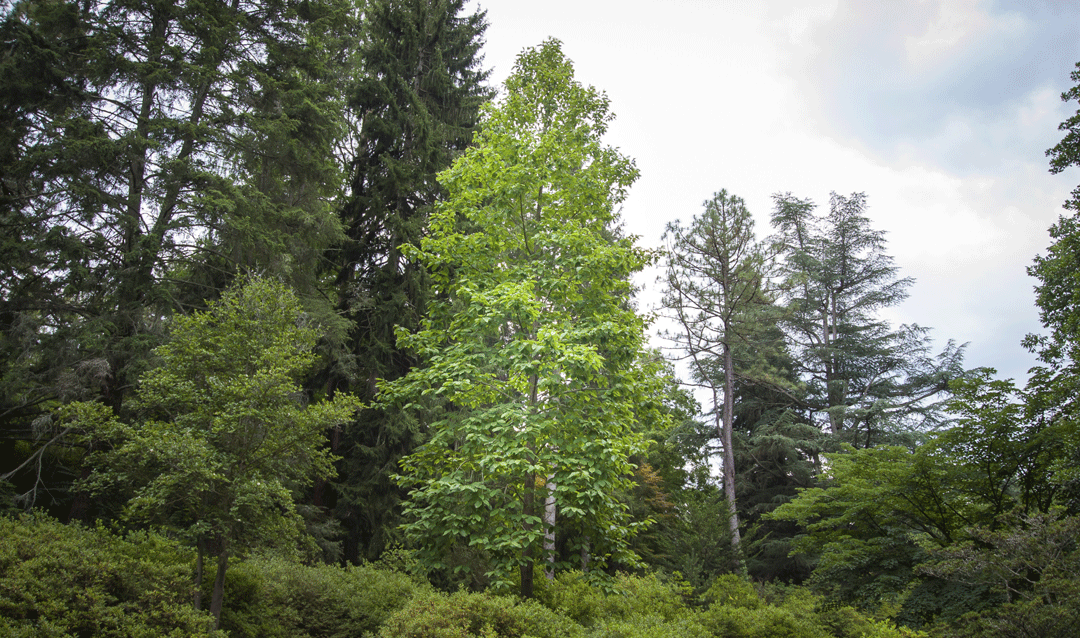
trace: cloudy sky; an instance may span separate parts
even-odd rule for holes
[[[508,75],[519,52],[552,36],[561,40],[580,81],[607,92],[617,117],[607,141],[635,159],[642,173],[623,209],[627,230],[657,248],[666,221],[688,220],[701,210],[702,202],[722,187],[744,198],[756,218],[759,237],[767,235],[772,193],[788,192],[827,207],[830,193],[866,192],[873,226],[888,232],[888,249],[903,275],[915,278],[908,301],[886,314],[892,322],[930,326],[939,347],[948,339],[969,343],[967,365],[996,367],[1003,376],[1024,379],[1034,359],[1018,345],[1024,334],[1040,329],[1027,264],[1050,243],[1047,230],[1080,177],[1080,169],[1050,176],[1044,152],[1061,138],[1056,126],[1077,109],[1059,98],[1080,55],[1080,4],[1069,0],[998,2],[971,0],[806,1],[666,0],[547,0],[541,4],[509,0],[485,0],[469,5],[489,12],[484,61],[498,84]],[[646,306],[658,296],[646,291]]]

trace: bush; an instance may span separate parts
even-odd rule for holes
[[[415,597],[404,607],[390,617],[381,629],[379,636],[385,638],[467,638],[471,637],[494,638],[583,638],[585,634],[582,627],[566,617],[546,608],[535,601],[522,601],[513,597],[461,591],[449,595],[437,592],[431,592]]]
[[[192,553],[155,534],[135,533],[122,537],[101,528],[66,525],[39,513],[12,518],[0,516],[0,634],[15,636],[93,636],[97,637],[224,636],[210,630],[213,621],[209,614],[193,610]]]
[[[222,627],[234,638],[289,638],[294,637],[351,638],[375,631],[396,611],[405,605],[416,593],[430,589],[419,585],[407,575],[366,566],[341,567],[330,565],[303,566],[281,558],[261,557],[241,562],[229,570],[226,577],[226,606],[222,615]]]
[[[536,591],[537,599],[550,609],[568,617],[585,627],[591,627],[599,621],[631,620],[636,617],[655,616],[667,622],[687,615],[688,611],[681,593],[652,574],[646,576],[618,575],[606,591],[590,583],[582,572],[563,572],[557,576],[554,582],[538,581]]]

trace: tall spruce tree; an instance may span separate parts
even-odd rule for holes
[[[470,143],[478,125],[480,106],[490,98],[480,52],[486,24],[484,11],[464,16],[464,0],[375,0],[365,10],[364,40],[359,57],[361,72],[351,92],[349,108],[359,129],[352,164],[351,187],[341,214],[348,239],[330,256],[342,310],[354,324],[344,348],[337,352],[325,381],[331,391],[347,387],[368,401],[376,395],[376,379],[398,379],[416,363],[415,356],[397,347],[394,334],[397,326],[415,331],[426,306],[430,285],[424,267],[403,255],[401,245],[420,243],[432,206],[445,192],[435,179]],[[398,461],[412,450],[421,436],[416,423],[406,416],[371,407],[341,433],[335,433],[334,448],[341,456],[336,512],[347,528],[346,557],[351,560],[376,558],[394,534],[402,492],[388,477],[398,469]]]
[[[891,257],[885,254],[884,232],[871,228],[864,194],[831,195],[828,214],[815,216],[813,202],[787,194],[776,194],[772,222],[776,230],[774,241],[781,258],[786,315],[784,323],[801,381],[807,386],[802,405],[809,420],[836,439],[862,448],[901,440],[915,431],[938,424],[941,417],[941,395],[950,379],[962,374],[963,347],[950,342],[937,357],[930,353],[928,329],[908,324],[895,329],[877,315],[878,311],[898,304],[907,297],[911,278],[899,278]]]
[[[337,47],[315,46],[331,34],[343,32],[355,11],[350,0],[259,2],[216,1],[68,3],[28,0],[6,5],[0,71],[4,79],[0,171],[3,176],[0,206],[5,231],[0,310],[4,363],[1,422],[7,436],[29,436],[32,422],[47,431],[48,412],[58,401],[99,398],[119,413],[151,350],[164,336],[165,317],[187,303],[202,305],[242,265],[297,278],[314,269],[309,260],[340,232],[328,201],[339,189],[337,168],[325,162],[341,129],[340,102],[333,97]],[[192,296],[176,283],[193,279],[207,285]],[[210,266],[226,273],[221,277],[199,277]]]

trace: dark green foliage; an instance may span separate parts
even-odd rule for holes
[[[1052,241],[1045,255],[1037,255],[1027,273],[1038,280],[1035,290],[1041,321],[1049,334],[1028,334],[1022,344],[1037,355],[1042,365],[1033,368],[1028,390],[1032,395],[1032,408],[1059,429],[1062,445],[1070,451],[1055,467],[1055,481],[1062,489],[1065,504],[1073,514],[1080,513],[1080,430],[1077,417],[1078,404],[1077,398],[1080,394],[1080,217],[1080,187],[1076,187],[1065,205],[1066,211],[1050,229]],[[1058,126],[1066,135],[1056,146],[1048,150],[1051,173],[1059,173],[1072,166],[1080,166],[1080,110]],[[1077,84],[1062,94],[1062,100],[1068,102],[1080,100],[1080,62],[1070,78]]]
[[[1080,517],[1062,515],[1059,510],[1050,513],[1008,517],[997,531],[979,527],[972,531],[973,542],[960,544],[934,552],[933,560],[924,568],[927,572],[956,583],[990,590],[1005,604],[974,611],[938,629],[938,635],[976,638],[1038,636],[1052,638],[1075,635],[1080,620]]]
[[[331,391],[346,387],[368,401],[375,396],[376,379],[398,379],[417,363],[415,357],[396,346],[395,327],[417,330],[428,299],[429,285],[424,267],[402,255],[401,245],[419,243],[432,207],[445,193],[434,178],[470,143],[479,121],[479,109],[491,93],[482,86],[488,72],[480,70],[482,37],[486,26],[484,11],[463,16],[465,0],[378,0],[365,7],[364,38],[359,54],[361,74],[350,87],[349,110],[359,127],[350,161],[350,190],[340,214],[348,239],[329,255],[331,274],[336,280],[341,310],[354,324],[343,349],[333,352],[333,366],[322,380]],[[371,407],[334,439],[334,450],[342,456],[336,511],[347,531],[346,558],[352,560],[376,558],[395,537],[403,491],[388,478],[422,438],[421,425],[408,415]]]
[[[912,432],[934,426],[942,421],[940,397],[949,379],[960,376],[963,348],[950,343],[937,357],[930,354],[928,330],[913,324],[894,329],[878,317],[878,311],[904,301],[912,279],[897,277],[897,268],[885,252],[884,232],[872,229],[866,213],[866,196],[860,192],[847,197],[831,194],[829,212],[817,217],[814,203],[785,194],[774,195],[775,209],[771,220],[777,232],[774,239],[785,278],[783,299],[788,310],[783,322],[790,343],[798,376],[807,388],[801,406],[811,422],[836,439],[862,448],[885,443],[910,443]]]
[[[471,593],[462,591],[450,595],[434,592],[416,597],[386,621],[378,635],[387,638],[584,638],[582,627],[566,617],[552,611],[535,601],[522,601],[516,598],[485,593]]]
[[[352,638],[375,632],[413,597],[429,590],[403,574],[366,566],[306,566],[275,557],[255,557],[240,563],[229,571],[226,581],[226,605],[222,614],[222,628],[235,638],[285,638],[315,636],[330,638]]]
[[[225,636],[210,630],[214,618],[191,608],[193,553],[153,533],[133,533],[124,538],[104,529],[67,525],[39,514],[0,518],[0,636],[51,636],[152,637]]]
[[[7,440],[58,434],[46,415],[59,402],[100,399],[122,414],[136,379],[148,366],[150,350],[164,339],[169,314],[213,299],[238,270],[257,269],[290,279],[303,293],[311,293],[314,260],[341,232],[329,202],[339,189],[342,171],[332,160],[332,148],[343,130],[337,76],[342,60],[336,59],[353,3],[343,0],[238,3],[217,1],[72,3],[49,0],[25,0],[4,5],[0,75],[4,88],[0,113],[0,257],[0,436]],[[38,486],[65,488],[84,467],[53,473],[38,474],[37,463],[24,469]],[[69,514],[80,519],[92,513],[88,495],[78,492]],[[49,453],[71,443],[56,440]]]
[[[218,617],[221,608],[224,578],[229,558],[254,546],[279,546],[303,540],[302,522],[294,503],[294,491],[333,473],[332,458],[322,444],[325,431],[351,418],[359,405],[354,397],[340,392],[332,401],[307,402],[300,392],[299,379],[315,362],[314,347],[320,331],[307,323],[296,295],[279,281],[253,278],[230,289],[206,311],[176,319],[171,341],[153,351],[161,364],[141,376],[135,403],[140,419],[131,423],[117,419],[110,408],[98,402],[73,402],[57,411],[61,421],[82,429],[100,448],[90,456],[96,468],[83,485],[89,492],[122,495],[126,522],[161,525],[197,546],[196,580],[201,581],[204,557],[216,557],[217,573],[210,609]]]

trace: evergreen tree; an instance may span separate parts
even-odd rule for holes
[[[722,190],[705,203],[705,211],[685,228],[677,221],[668,224],[664,237],[670,239],[664,305],[678,326],[678,331],[669,334],[690,364],[692,379],[711,393],[713,418],[723,451],[723,484],[728,506],[728,523],[736,571],[745,573],[741,547],[735,480],[736,465],[733,438],[736,377],[746,379],[763,358],[760,326],[766,323],[762,318],[772,304],[764,291],[764,280],[768,277],[765,251],[757,244],[753,231],[753,219],[741,199]],[[736,362],[735,351],[749,356]]]
[[[950,342],[937,357],[930,354],[928,329],[906,324],[895,330],[876,313],[905,299],[912,279],[897,277],[897,268],[885,252],[884,232],[873,230],[866,215],[866,196],[858,192],[848,197],[831,194],[829,213],[816,217],[813,202],[784,194],[776,195],[772,221],[776,231],[774,241],[781,260],[786,317],[783,322],[801,381],[807,386],[802,406],[811,422],[837,439],[859,447],[906,440],[903,436],[941,422],[941,395],[950,379],[962,374],[962,348]]]
[[[316,328],[305,322],[299,301],[289,288],[272,280],[253,279],[229,291],[206,311],[178,318],[170,341],[154,350],[162,364],[142,374],[136,402],[141,419],[131,425],[117,420],[109,408],[97,402],[75,402],[64,407],[60,414],[104,443],[94,454],[96,469],[86,483],[95,492],[119,490],[127,495],[125,519],[158,525],[178,533],[197,547],[194,605],[200,610],[204,558],[215,558],[217,565],[209,611],[220,621],[228,561],[254,543],[281,545],[283,539],[294,540],[303,533],[292,496],[296,488],[333,472],[330,453],[322,444],[325,429],[347,420],[360,404],[354,397],[341,393],[332,400],[308,404],[300,390],[299,377],[315,363]]]
[[[96,397],[120,411],[151,350],[163,337],[166,316],[189,304],[203,306],[240,267],[267,269],[299,281],[314,269],[310,260],[340,232],[328,200],[338,191],[337,168],[325,162],[341,129],[340,102],[333,97],[337,47],[318,46],[344,29],[354,12],[350,0],[330,0],[239,3],[213,1],[68,3],[26,0],[8,5],[2,28],[5,46],[0,63],[3,82],[0,212],[5,226],[0,311],[3,364],[0,421],[8,434],[27,433],[34,421],[47,431],[48,413],[57,401]],[[176,285],[184,280],[200,285],[194,290]]]
[[[478,124],[480,107],[489,97],[479,53],[486,24],[484,11],[463,15],[465,0],[376,0],[365,10],[364,41],[358,56],[362,72],[351,90],[349,108],[359,128],[351,169],[351,187],[341,213],[348,239],[330,256],[342,311],[354,324],[343,349],[336,351],[325,381],[331,390],[350,388],[368,401],[376,395],[376,379],[398,379],[416,364],[416,357],[395,345],[394,328],[417,329],[427,303],[430,286],[424,266],[402,254],[402,245],[420,243],[433,205],[445,192],[435,179],[471,141]],[[400,459],[414,448],[421,434],[412,417],[375,408],[366,410],[341,433],[335,433],[335,449],[342,457],[336,512],[347,527],[346,557],[351,560],[375,559],[395,536],[402,491],[389,480]]]

